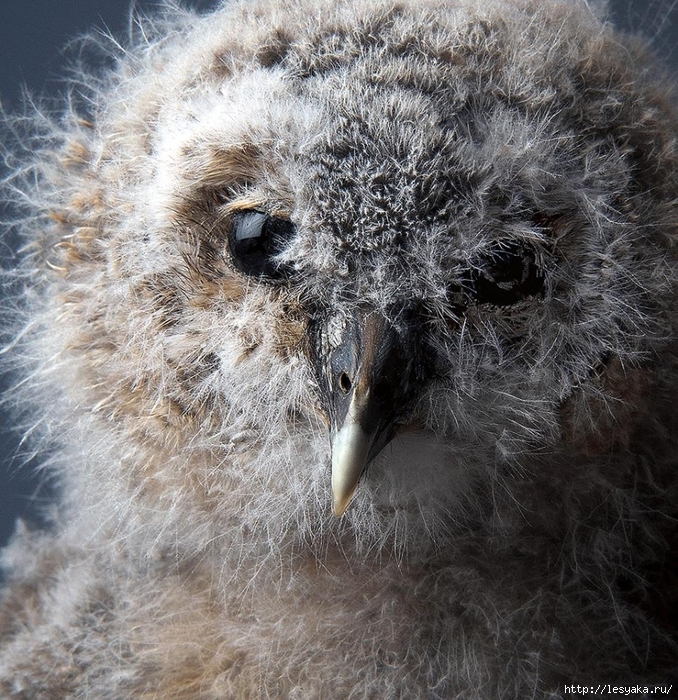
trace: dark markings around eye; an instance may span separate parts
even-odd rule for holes
[[[288,245],[295,233],[295,226],[290,220],[270,215],[258,210],[245,210],[237,213],[231,218],[228,245],[232,262],[237,269],[246,275],[273,280],[285,279],[292,272],[291,267],[275,259]]]
[[[491,249],[478,257],[471,271],[468,289],[477,303],[485,303],[500,306],[509,306],[529,297],[537,296],[542,293],[544,284],[544,274],[535,261],[535,253],[527,245],[511,241],[507,243],[498,243]]]

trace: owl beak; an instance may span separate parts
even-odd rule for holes
[[[333,514],[339,518],[345,513],[367,466],[390,441],[403,420],[411,401],[412,353],[406,351],[409,345],[381,315],[373,313],[355,319],[345,327],[340,345],[335,348],[329,362],[325,363],[326,400],[330,418]]]
[[[374,441],[374,434],[367,433],[361,426],[359,420],[355,417],[352,403],[350,412],[341,428],[336,434],[332,442],[332,477],[331,481],[333,501],[332,508],[334,516],[340,517],[344,514],[357,487],[361,475],[368,462],[368,458]]]

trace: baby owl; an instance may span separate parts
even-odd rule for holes
[[[4,126],[12,171],[4,186],[23,245],[22,263],[9,279],[17,300],[4,354],[14,357],[13,401],[60,499],[43,530],[21,523],[2,557],[6,581],[0,609],[0,696],[20,700],[347,700],[519,700],[569,697],[580,687],[649,686],[678,682],[677,480],[678,117],[667,81],[642,42],[615,33],[601,10],[582,0],[230,0],[203,16],[167,2],[153,19],[140,20],[129,41],[77,74],[58,117],[42,111]]]

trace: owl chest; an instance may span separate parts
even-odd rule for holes
[[[344,561],[342,571],[337,564],[323,567],[309,561],[307,569],[259,579],[232,595],[222,596],[207,581],[195,579],[190,587],[185,580],[170,581],[164,593],[163,615],[148,615],[133,627],[150,629],[151,634],[134,635],[146,641],[135,652],[136,657],[145,660],[140,686],[167,698],[318,698],[391,697],[391,687],[412,683],[409,697],[419,697],[417,688],[425,688],[422,678],[431,675],[439,664],[437,649],[447,635],[439,613],[444,603],[434,604],[429,587],[419,588],[411,574],[403,575],[395,565],[371,570],[359,566],[355,571]],[[371,689],[380,688],[373,697]]]

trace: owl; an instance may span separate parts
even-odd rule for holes
[[[177,700],[556,699],[584,693],[665,692],[678,680],[677,598],[678,486],[677,351],[678,118],[669,83],[646,44],[615,32],[600,10],[580,0],[234,0],[200,16],[168,2],[75,78],[62,110],[6,124],[11,174],[4,186],[23,245],[23,261],[7,281],[16,291],[7,353],[13,360],[16,404],[60,498],[43,529],[21,523],[1,558],[6,578],[0,610],[0,695],[11,700]]]

